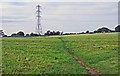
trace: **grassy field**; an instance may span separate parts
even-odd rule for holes
[[[19,37],[3,38],[2,41],[2,66],[3,74],[89,74],[89,72],[72,57],[71,54],[75,54],[76,55],[88,65],[93,68],[100,74],[118,74],[118,41],[119,43],[118,37],[118,33],[111,33],[107,34],[90,34],[74,35],[62,36],[42,37]],[[70,52],[70,53],[68,52],[69,50]]]
[[[71,49],[71,53],[72,53],[76,55],[81,59],[88,65],[92,67],[96,70],[101,74],[117,74],[118,72],[118,35],[115,33],[111,34],[101,34],[85,35],[79,35],[66,37],[65,36],[63,40],[65,41],[66,46],[70,48]]]

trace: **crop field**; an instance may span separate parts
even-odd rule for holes
[[[75,60],[75,58],[71,55],[76,55],[78,58],[79,59],[83,61],[86,65],[91,67],[100,74],[118,74],[118,46],[118,42],[120,42],[118,39],[118,33],[105,33],[101,34],[84,34],[76,35],[56,36],[52,36],[32,37],[14,37],[2,38],[2,73],[5,74],[90,74],[86,68]]]

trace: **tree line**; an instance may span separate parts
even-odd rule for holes
[[[26,34],[22,31],[17,32],[19,33],[14,33],[9,36],[5,35],[3,31],[4,30],[0,30],[0,33],[1,37],[22,37],[26,36],[24,37],[37,36],[41,36],[41,35],[34,33]],[[63,32],[57,31],[52,31],[48,30],[44,35],[45,36],[58,35],[63,35]]]
[[[116,32],[120,32],[120,25],[119,25],[115,27],[115,30],[111,30],[106,27],[103,27],[96,30],[92,32],[89,32],[89,30],[85,31],[87,32],[75,33],[65,33],[58,31],[50,31],[49,29],[46,33],[45,32],[43,36],[47,36],[58,35],[64,35],[77,34],[88,34],[101,33],[105,33]],[[20,31],[18,33],[14,33],[10,35],[12,36],[8,36],[4,34],[3,30],[0,30],[0,37],[20,37],[27,36],[25,37],[34,36],[41,36],[35,33],[25,34],[24,32]]]

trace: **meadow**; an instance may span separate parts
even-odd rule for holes
[[[5,74],[89,74],[89,73],[86,69],[86,68],[79,64],[72,56],[72,54],[77,55],[79,59],[80,59],[87,65],[93,68],[100,74],[118,74],[118,46],[118,42],[120,42],[118,39],[118,33],[105,33],[101,34],[85,34],[75,35],[55,36],[35,37],[14,37],[2,38],[2,73]]]

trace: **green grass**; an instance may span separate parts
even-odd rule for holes
[[[62,39],[67,42],[64,43],[70,48],[71,53],[76,54],[79,58],[80,59],[81,59],[88,65],[92,67],[96,70],[101,74],[118,74],[118,46],[119,48],[118,44],[119,40],[118,42],[118,34],[116,33],[112,33],[108,34],[101,34],[85,35],[80,35],[67,37],[67,36]]]
[[[117,33],[109,33],[107,34],[91,34],[73,35],[63,36],[41,37],[19,37],[3,38],[2,41],[2,66],[3,74],[89,74],[85,68],[78,63],[72,57],[68,52],[68,50],[72,53],[76,55],[81,59],[88,65],[91,67],[92,67],[101,74],[118,74],[118,42],[119,42]],[[65,48],[69,48],[69,49],[65,49]]]
[[[10,74],[88,74],[86,70],[73,59],[70,55],[62,46],[61,40],[57,37],[24,37],[22,38],[3,38],[3,45],[2,49],[3,53],[3,73]]]

